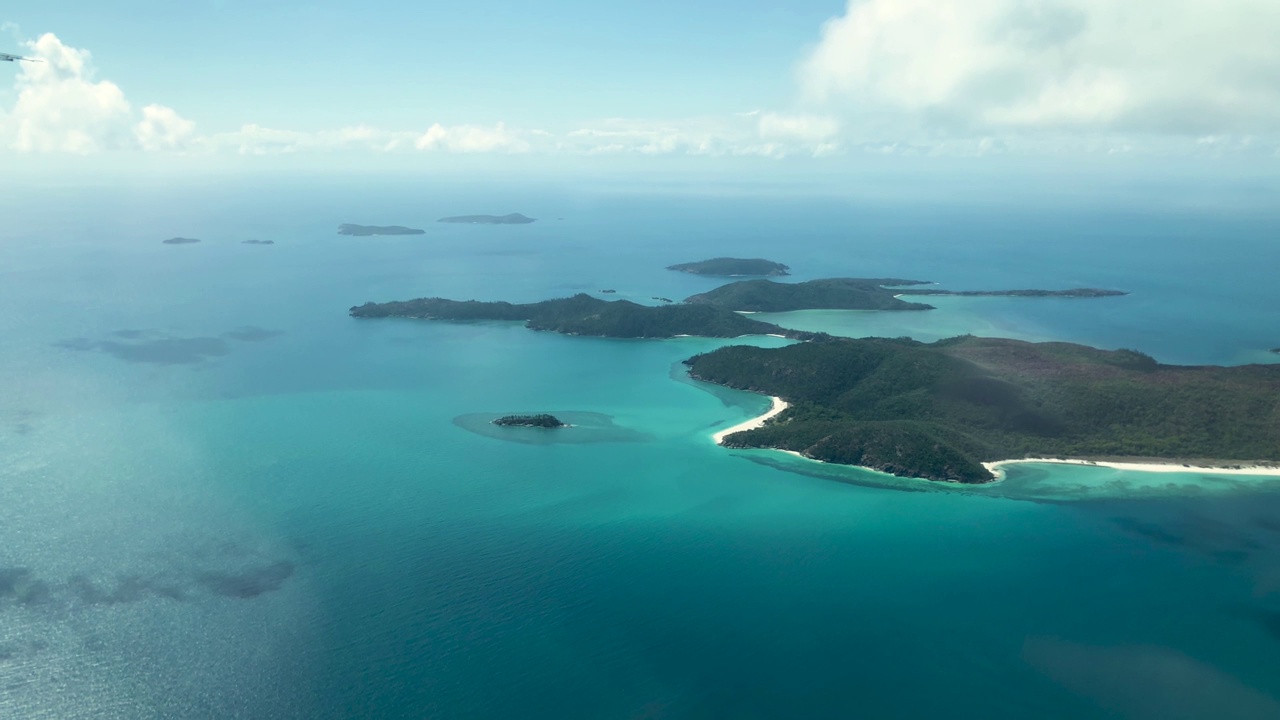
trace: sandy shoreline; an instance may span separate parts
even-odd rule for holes
[[[1116,470],[1161,473],[1202,473],[1206,474],[1280,477],[1280,467],[1259,465],[1205,466],[1183,464],[1172,461],[1164,463],[1156,462],[1116,462],[1112,461],[1051,458],[1026,458],[983,463],[985,467],[995,475],[997,482],[1005,477],[1004,466],[1021,463],[1047,463],[1102,467]]]
[[[771,396],[772,407],[764,414],[724,430],[715,433],[712,438],[717,444],[721,444],[725,437],[733,433],[759,428],[763,426],[765,422],[779,414],[788,408],[789,404],[779,397]]]

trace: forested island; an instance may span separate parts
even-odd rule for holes
[[[399,226],[370,226],[354,224],[341,224],[338,228],[338,234],[350,236],[383,236],[406,235],[420,235],[426,232],[421,229]]]
[[[686,360],[695,379],[781,397],[791,406],[765,427],[731,434],[723,442],[729,447],[782,449],[827,462],[867,467],[901,476],[965,483],[984,483],[995,478],[982,463],[1028,457],[1074,458],[1217,459],[1216,465],[1280,461],[1280,364],[1227,367],[1162,365],[1149,356],[1130,350],[1107,351],[1068,343],[1039,343],[965,336],[926,344],[908,339],[823,339],[776,349],[732,346]]]
[[[440,218],[437,222],[450,223],[477,224],[527,224],[535,222],[536,218],[531,218],[518,213],[513,213],[501,216],[491,215],[469,215]]]
[[[685,299],[685,303],[710,305],[736,311],[773,312],[812,309],[894,310],[933,310],[931,305],[904,301],[894,296],[900,291],[890,290],[885,286],[924,285],[926,281],[885,278],[834,278],[814,280],[800,283],[781,283],[763,279],[739,281]]]
[[[492,421],[493,425],[506,426],[533,427],[551,429],[566,427],[566,424],[551,414],[536,414],[534,415],[511,415],[500,417]]]
[[[749,276],[774,277],[789,275],[789,266],[781,263],[759,258],[749,259],[720,257],[697,262],[683,263],[669,266],[665,269],[700,275],[728,277]]]
[[[179,245],[200,243],[201,239],[181,237],[173,237],[162,241],[162,244]]]
[[[424,298],[400,302],[368,303],[350,308],[350,316],[358,318],[399,317],[457,321],[495,320],[524,321],[527,328],[576,335],[625,338],[668,338],[677,336],[736,337],[747,335],[772,334],[801,339],[816,337],[813,333],[788,330],[773,324],[754,320],[729,310],[711,305],[674,304],[654,307],[641,305],[625,300],[608,301],[581,293],[572,297],[525,304],[502,302],[458,301],[439,298]]]
[[[242,241],[242,244],[257,245],[273,245],[276,243],[272,240],[249,239]]]
[[[994,296],[1092,298],[1126,295],[1124,291],[1087,288],[1060,290],[1038,290],[953,291],[942,289],[913,287],[933,284],[926,281],[889,278],[829,278],[796,283],[782,283],[764,279],[738,281],[685,299],[685,303],[710,304],[738,311],[761,312],[781,312],[816,309],[879,310],[929,310],[935,308],[928,304],[903,300],[900,296]]]

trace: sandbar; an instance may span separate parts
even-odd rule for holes
[[[790,405],[778,396],[771,396],[772,406],[767,412],[755,418],[746,421],[727,429],[718,432],[713,435],[713,440],[718,444],[722,444],[724,438],[733,433],[760,428],[770,419],[785,411]]]
[[[997,481],[1005,479],[1004,466],[1019,463],[1046,463],[1101,467],[1125,471],[1168,473],[1198,473],[1216,475],[1230,475],[1280,477],[1280,466],[1270,465],[1253,465],[1235,464],[1223,466],[1208,466],[1185,464],[1174,461],[1162,462],[1123,462],[1096,460],[1051,458],[1026,458],[983,463],[985,467],[995,475]]]

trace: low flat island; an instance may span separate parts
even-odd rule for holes
[[[943,289],[918,287],[933,284],[926,281],[897,278],[826,278],[797,283],[777,282],[765,279],[738,281],[686,298],[684,302],[694,304],[709,304],[737,311],[758,312],[785,312],[801,310],[874,310],[917,311],[935,309],[932,305],[904,300],[906,296],[1048,297],[1067,298],[1098,298],[1128,295],[1125,291],[1090,288],[1080,288],[1060,290],[1030,289],[975,291],[954,291]]]
[[[492,421],[493,425],[512,427],[530,427],[551,429],[567,427],[567,424],[550,414],[535,414],[533,415],[511,415],[500,417]]]
[[[512,213],[505,215],[470,215],[446,217],[437,221],[444,223],[473,224],[527,224],[535,222],[536,218],[531,218],[518,213]]]
[[[242,244],[257,245],[275,245],[275,240],[269,240],[249,239],[242,241]]]
[[[338,234],[350,236],[384,236],[407,235],[419,235],[424,234],[425,230],[400,226],[370,226],[355,224],[341,224],[338,228]]]
[[[745,259],[741,258],[720,257],[702,261],[670,265],[665,269],[699,275],[726,277],[756,276],[763,277],[789,276],[789,267],[784,264],[760,258]]]
[[[175,245],[179,245],[200,243],[201,239],[181,237],[173,237],[162,241],[162,244]]]

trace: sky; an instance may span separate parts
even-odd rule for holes
[[[978,161],[1051,169],[1088,165],[1102,171],[1165,173],[1166,169],[1272,176],[1280,165],[1280,2],[1261,0],[730,0],[620,2],[475,0],[469,3],[313,0],[309,2],[45,0],[0,8],[0,51],[36,57],[43,63],[0,64],[0,164],[20,169],[55,168],[98,172],[138,167],[199,172],[214,168],[521,168],[526,169],[645,167],[751,174],[832,173],[867,167],[957,168]]]

